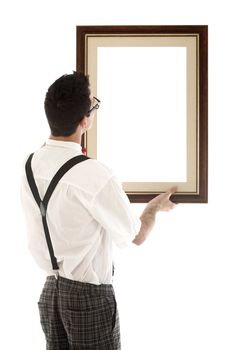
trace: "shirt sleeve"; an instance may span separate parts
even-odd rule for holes
[[[132,211],[131,205],[127,196],[122,188],[121,184],[115,176],[112,176],[96,195],[92,203],[91,208],[91,213],[97,222],[99,222],[108,233],[110,234],[113,241],[119,248],[127,246],[132,242],[139,231],[141,226],[140,220]]]

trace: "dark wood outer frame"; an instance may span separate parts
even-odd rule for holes
[[[115,26],[76,26],[76,69],[85,72],[85,36],[89,34],[97,34],[95,35],[104,34],[122,35],[129,34],[183,34],[198,34],[199,38],[199,59],[198,63],[199,71],[199,84],[198,88],[199,94],[198,99],[199,97],[199,194],[176,194],[171,197],[174,202],[191,203],[208,203],[208,25],[166,25],[156,26],[152,25],[138,26],[135,25],[131,26]],[[130,201],[136,203],[145,203],[155,197],[158,193],[154,194],[128,194]]]

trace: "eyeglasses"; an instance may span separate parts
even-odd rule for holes
[[[88,111],[88,115],[90,115],[93,110],[98,109],[100,105],[101,102],[98,98],[94,97],[93,98],[93,104],[94,104],[92,108]]]

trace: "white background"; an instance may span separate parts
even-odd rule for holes
[[[155,349],[160,350],[233,350],[233,278],[232,181],[232,92],[233,63],[232,42],[232,12],[228,1],[162,1],[86,1],[10,1],[1,2],[0,16],[1,34],[1,101],[0,105],[1,119],[1,296],[0,314],[1,320],[1,348],[8,349],[40,350],[45,348],[43,336],[40,327],[36,303],[44,280],[43,272],[38,269],[27,250],[25,228],[19,200],[20,166],[25,155],[40,146],[48,136],[48,129],[43,110],[43,101],[47,87],[59,76],[75,69],[76,34],[75,25],[152,24],[209,24],[209,204],[180,204],[173,212],[158,214],[156,227],[143,247],[136,247],[116,252],[117,270],[114,284],[120,308],[123,350]],[[132,208],[139,216],[145,205],[134,204]],[[125,77],[124,82],[130,84]]]

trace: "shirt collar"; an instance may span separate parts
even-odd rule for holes
[[[68,148],[73,149],[77,151],[79,151],[79,153],[82,153],[82,149],[81,145],[75,142],[67,141],[61,141],[49,139],[47,139],[46,144],[46,145],[58,147]]]

